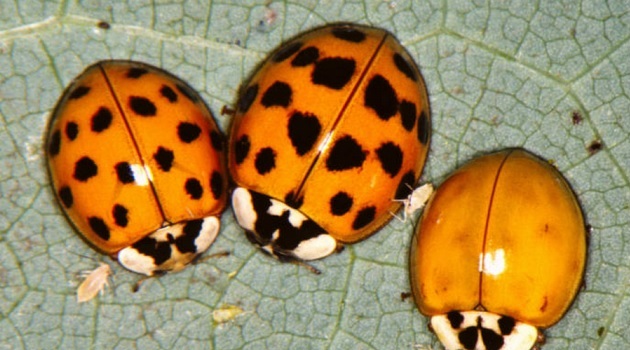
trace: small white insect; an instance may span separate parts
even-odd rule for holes
[[[238,316],[244,313],[244,310],[240,306],[228,304],[226,304],[214,310],[212,314],[213,316],[213,320],[216,325],[222,324],[230,321],[234,319]]]
[[[434,191],[434,189],[431,183],[427,183],[415,189],[414,189],[408,185],[408,186],[412,191],[407,198],[401,199],[392,199],[395,201],[403,203],[403,217],[401,220],[397,215],[393,214],[393,215],[403,222],[406,222],[409,216],[413,215],[415,212],[423,208],[428,201]]]
[[[109,277],[112,273],[110,266],[105,263],[100,263],[100,266],[93,270],[82,274],[86,277],[84,280],[79,286],[77,290],[77,302],[79,303],[86,302],[92,299],[107,286],[109,285]]]
[[[42,153],[41,148],[41,138],[42,137],[38,136],[31,135],[27,137],[27,141],[24,144],[26,151],[26,157],[29,162],[37,161],[41,156]],[[1,46],[0,48],[0,54],[1,52]],[[2,96],[0,96],[0,99],[2,99]]]

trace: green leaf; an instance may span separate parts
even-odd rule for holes
[[[382,27],[395,33],[419,64],[427,82],[432,104],[433,130],[432,147],[423,179],[438,184],[455,168],[475,156],[505,147],[522,146],[553,161],[576,190],[592,229],[585,285],[564,319],[546,331],[548,338],[544,349],[630,349],[630,153],[630,7],[625,0],[539,1],[392,0],[279,2],[244,0],[239,3],[194,1],[152,2],[0,0],[0,349],[127,349],[131,348],[250,349],[423,349],[440,347],[411,299],[401,299],[401,294],[409,291],[407,256],[415,219],[404,223],[394,220],[376,235],[314,265],[324,272],[318,277],[302,267],[281,263],[261,254],[247,241],[228,210],[222,217],[223,230],[210,252],[231,251],[230,257],[210,259],[179,273],[146,280],[137,293],[131,291],[139,277],[92,250],[73,231],[54,202],[45,168],[42,140],[50,113],[65,86],[90,63],[107,58],[133,59],[160,66],[185,79],[202,94],[225,131],[230,118],[219,113],[222,107],[234,104],[239,85],[265,56],[285,39],[314,26],[336,21],[350,21]],[[114,272],[111,288],[91,302],[77,305],[75,295],[81,271],[97,268],[99,260],[109,263]],[[244,311],[226,323],[213,322],[213,311],[227,305],[236,306]],[[602,150],[589,150],[593,142],[601,142]],[[98,27],[100,20],[111,24],[110,30]]]

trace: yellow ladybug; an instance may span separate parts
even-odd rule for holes
[[[236,219],[252,242],[281,260],[309,260],[322,258],[332,253],[340,243],[352,243],[366,238],[388,222],[401,205],[401,200],[408,198],[421,173],[428,152],[430,133],[430,109],[424,81],[412,58],[391,34],[381,29],[349,24],[336,24],[315,29],[290,40],[270,56],[243,87],[230,133],[228,157],[228,167],[237,186],[232,195],[232,205]]]
[[[543,336],[539,330],[555,324],[567,310],[580,288],[585,266],[587,237],[583,215],[575,195],[561,174],[547,162],[522,149],[509,149],[475,159],[454,172],[436,191],[424,211],[413,239],[410,260],[410,277],[414,298],[421,313],[431,317],[430,325],[446,349],[530,349]]]
[[[54,192],[67,217],[87,241],[104,253],[117,257],[120,263],[130,270],[147,275],[180,270],[211,245],[219,232],[219,217],[225,207],[227,194],[227,175],[225,163],[224,139],[211,114],[199,95],[180,79],[158,68],[138,62],[111,60],[96,63],[89,67],[70,84],[54,109],[46,140],[49,173]]]

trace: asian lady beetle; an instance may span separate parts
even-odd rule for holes
[[[120,263],[129,270],[152,276],[160,272],[180,270],[208,248],[216,238],[220,224],[218,217],[224,209],[227,197],[224,152],[224,139],[211,114],[199,95],[183,81],[160,69],[146,64],[128,61],[109,60],[99,62],[89,67],[71,83],[53,111],[46,142],[49,172],[54,192],[67,217],[87,241],[103,252],[117,257]]]
[[[475,159],[452,174],[436,191],[426,207],[414,236],[410,260],[410,276],[414,298],[420,311],[431,318],[430,325],[447,349],[530,349],[543,336],[539,329],[548,327],[559,321],[574,299],[581,284],[586,258],[586,230],[581,209],[574,194],[564,178],[553,166],[522,149],[509,149]]]
[[[265,251],[282,260],[310,260],[324,257],[336,250],[338,242],[352,243],[367,237],[388,222],[402,204],[392,199],[406,199],[419,178],[428,151],[430,134],[430,111],[425,83],[412,58],[392,35],[384,30],[350,24],[338,24],[319,28],[293,39],[274,52],[255,73],[242,90],[230,134],[228,157],[228,167],[237,186],[232,194],[232,204],[237,221],[244,228],[249,239]]]

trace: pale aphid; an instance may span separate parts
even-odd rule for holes
[[[222,324],[233,320],[238,316],[244,313],[244,310],[238,305],[225,304],[220,307],[214,310],[212,314],[213,316],[213,320],[216,325]]]
[[[79,303],[86,302],[92,299],[100,292],[109,284],[108,279],[112,272],[110,266],[104,263],[100,263],[100,266],[90,272],[86,272],[84,281],[80,284],[77,290],[77,302]]]
[[[396,215],[392,213],[394,216],[403,222],[406,222],[408,217],[412,215],[417,211],[423,208],[428,201],[431,195],[435,191],[431,183],[427,183],[415,189],[408,185],[408,187],[413,190],[406,198],[402,199],[392,199],[395,201],[403,203],[403,218],[401,219]]]

